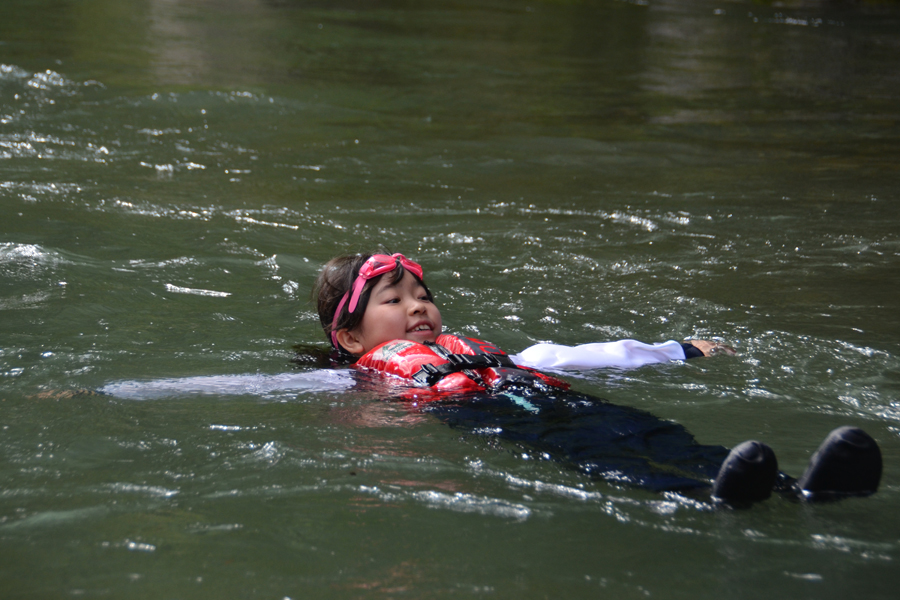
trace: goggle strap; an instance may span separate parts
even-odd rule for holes
[[[339,346],[336,335],[336,328],[340,314],[347,300],[349,295],[349,291],[344,294],[338,306],[334,316],[332,326],[331,337],[333,344],[335,348],[339,348]]]
[[[363,276],[359,276],[354,283],[352,291],[352,295],[350,299],[350,303],[348,308],[348,312],[351,313],[355,312],[362,290],[366,283],[367,279]]]

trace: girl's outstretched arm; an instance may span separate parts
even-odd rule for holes
[[[144,381],[119,381],[108,384],[98,390],[102,393],[126,399],[147,400],[170,397],[181,397],[195,395],[233,396],[240,395],[267,395],[280,392],[292,393],[342,391],[350,388],[355,384],[350,371],[345,369],[321,369],[317,370],[270,375],[258,374],[202,376]]]
[[[708,340],[691,340],[690,342],[681,344],[683,346],[687,345],[692,346],[704,356],[708,357],[723,354],[731,356],[736,355],[736,351],[732,348],[724,344]],[[686,355],[691,351],[687,348],[685,348]],[[691,358],[693,357],[688,355],[687,358]]]
[[[721,353],[734,355],[734,350],[724,345],[699,339],[683,344],[673,340],[655,344],[648,344],[632,340],[621,340],[613,342],[583,344],[574,347],[554,344],[536,344],[511,357],[516,364],[539,369],[558,370],[587,370],[601,368],[634,368],[649,364],[666,362]]]

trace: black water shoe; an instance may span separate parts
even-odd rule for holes
[[[882,458],[880,450],[874,439],[861,429],[849,426],[844,426],[832,431],[823,442],[812,457],[807,469],[797,484],[804,498],[811,500],[835,499],[844,496],[867,495],[876,492],[882,473]]]
[[[778,473],[777,460],[773,451],[769,446],[757,441],[746,441],[733,448],[721,466],[713,486],[712,495],[715,499],[734,504],[746,504],[766,499],[771,495]]]

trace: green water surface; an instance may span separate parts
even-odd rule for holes
[[[1,598],[894,598],[900,577],[900,362],[898,186],[900,179],[900,11],[895,3],[691,1],[361,0],[4,0],[0,10],[0,587]],[[777,497],[746,510],[714,509],[704,501],[595,481],[492,438],[464,435],[406,406],[357,391],[186,393],[142,400],[84,393],[115,382],[312,370],[292,363],[295,344],[326,344],[309,296],[317,270],[335,254],[378,248],[400,251],[422,263],[449,332],[483,337],[513,352],[539,341],[573,344],[631,337],[649,342],[695,337],[727,340],[739,356],[573,375],[575,389],[683,423],[701,443],[731,445],[755,437],[774,447],[782,470],[798,476],[827,431],[846,423],[866,428],[882,446],[886,472],[878,495],[830,504],[801,504]]]

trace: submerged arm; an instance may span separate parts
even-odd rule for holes
[[[180,397],[196,395],[234,396],[243,395],[255,395],[266,396],[283,392],[291,393],[340,391],[350,388],[354,383],[349,370],[315,370],[303,372],[270,375],[264,374],[252,374],[203,376],[145,381],[121,381],[108,384],[98,391],[125,399],[146,400],[170,397]]]

